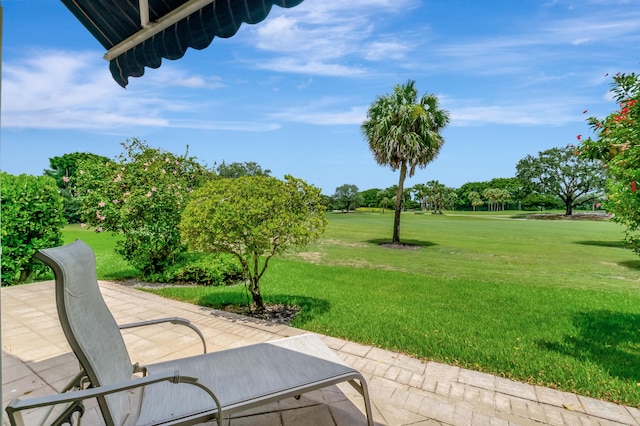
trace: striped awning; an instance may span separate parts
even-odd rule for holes
[[[143,76],[145,67],[158,68],[161,64],[162,58],[173,59],[180,59],[189,47],[196,49],[205,49],[215,37],[229,38],[235,34],[243,22],[253,24],[257,23],[265,19],[274,4],[283,7],[292,7],[298,5],[303,0],[61,0],[76,17],[107,50],[104,58],[110,62],[110,71],[117,83],[124,87],[128,84],[129,77]]]

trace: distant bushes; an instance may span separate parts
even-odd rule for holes
[[[383,213],[385,209],[381,208],[377,207],[359,207],[355,209],[356,212],[363,213]],[[393,210],[386,209],[387,211],[391,211]]]

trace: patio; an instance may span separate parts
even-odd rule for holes
[[[368,380],[376,424],[400,426],[449,425],[640,425],[640,410],[573,394],[512,381],[507,379],[434,362],[423,362],[404,355],[323,335],[322,339],[348,363],[361,371]],[[78,370],[78,364],[67,343],[57,318],[52,281],[2,289],[2,387],[3,409],[11,399],[50,394],[63,387]],[[170,300],[110,282],[99,282],[103,295],[117,321],[123,323],[173,316],[184,317],[200,328],[206,339],[209,352],[305,333],[301,329],[258,321],[237,315]],[[224,425],[349,425],[366,424],[362,397],[346,383],[306,394],[300,400],[290,399],[242,413],[226,421]],[[197,336],[188,329],[170,324],[163,324],[123,332],[132,359],[143,364],[202,353],[202,346]],[[86,402],[87,411],[83,419],[83,425],[103,425],[96,402]],[[27,414],[26,424],[39,424],[40,411]],[[10,424],[3,415],[3,425]]]

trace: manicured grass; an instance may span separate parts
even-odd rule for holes
[[[108,280],[116,280],[134,277],[139,273],[136,269],[132,267],[119,255],[113,252],[119,237],[115,236],[110,233],[97,233],[92,229],[82,228],[79,224],[65,226],[63,233],[63,238],[65,245],[79,239],[81,239],[93,249],[96,254],[97,275],[99,279]]]
[[[445,362],[524,381],[640,407],[640,260],[622,245],[622,227],[608,222],[511,220],[467,213],[463,216],[446,216],[405,214],[402,219],[401,236],[404,242],[419,245],[417,250],[389,249],[378,244],[390,241],[393,214],[333,214],[324,239],[300,252],[273,260],[261,283],[266,303],[298,304],[303,309],[293,324],[298,327],[406,353],[421,358]],[[229,287],[156,288],[155,293],[208,306],[247,303],[241,286]]]

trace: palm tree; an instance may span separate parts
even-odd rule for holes
[[[432,94],[426,94],[419,98],[414,80],[409,80],[405,85],[399,84],[394,86],[393,92],[377,98],[371,105],[361,129],[378,164],[390,166],[393,171],[400,170],[399,184],[397,189],[393,236],[393,243],[400,243],[400,219],[403,187],[408,169],[410,177],[414,175],[416,167],[423,168],[437,157],[444,142],[440,132],[449,122],[449,112],[438,108],[438,98]]]

